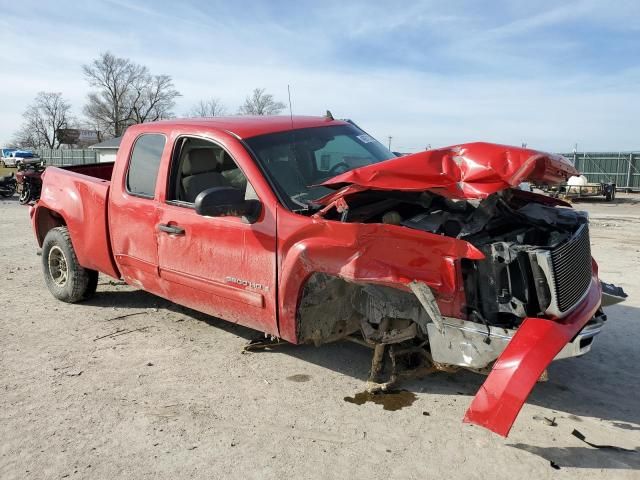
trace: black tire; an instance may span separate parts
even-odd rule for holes
[[[98,272],[84,268],[79,264],[71,242],[67,227],[55,227],[48,232],[43,242],[42,257],[43,271],[46,285],[53,296],[59,300],[69,303],[74,303],[89,298],[96,291],[98,276]]]
[[[88,284],[82,299],[85,300],[90,298],[96,293],[98,282],[99,274],[96,270],[84,269],[88,272],[89,280]]]
[[[19,198],[19,202],[21,205],[25,205],[30,202],[31,196],[31,189],[29,184],[25,182],[22,186],[22,187]]]

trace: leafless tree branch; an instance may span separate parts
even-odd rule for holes
[[[226,106],[222,103],[220,99],[216,98],[212,98],[207,100],[201,100],[196,104],[192,108],[185,116],[190,117],[211,117],[222,116],[226,114],[227,112]]]
[[[257,88],[253,90],[252,94],[246,97],[245,102],[239,109],[239,115],[275,115],[281,112],[286,106],[284,103],[274,100],[273,95],[265,93],[265,89]]]
[[[83,66],[83,71],[90,86],[96,89],[88,95],[87,102],[83,110],[87,119],[99,129],[105,137],[117,137],[122,135],[127,127],[133,124],[173,117],[172,109],[175,105],[175,99],[181,95],[174,87],[172,79],[169,75],[151,75],[145,66],[137,64],[126,58],[120,58],[106,51],[89,64]]]
[[[56,149],[61,147],[56,135],[57,130],[67,128],[74,121],[70,114],[71,106],[68,102],[64,100],[60,92],[39,92],[32,104],[28,106],[23,115],[24,123],[16,133],[12,143],[25,148],[45,148]]]

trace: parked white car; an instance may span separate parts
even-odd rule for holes
[[[18,150],[7,150],[3,149],[3,154],[0,160],[0,166],[5,167],[14,167],[18,165],[21,161],[37,158],[39,157],[30,151]]]

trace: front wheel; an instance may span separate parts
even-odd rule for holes
[[[47,287],[55,298],[68,303],[74,303],[88,298],[95,293],[98,277],[98,272],[84,268],[79,264],[66,227],[55,227],[48,232],[43,243],[42,253],[43,271]]]
[[[31,197],[31,188],[29,184],[29,183],[24,182],[22,186],[19,198],[19,202],[22,206],[26,204],[30,201]]]

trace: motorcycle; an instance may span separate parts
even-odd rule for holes
[[[17,164],[18,170],[16,177],[17,181],[17,190],[19,194],[19,203],[23,205],[27,204],[40,198],[42,183],[41,177],[45,167],[44,162],[38,158],[23,161]]]
[[[14,195],[16,191],[17,186],[15,177],[13,172],[8,176],[4,176],[0,177],[0,196],[5,197],[3,198],[8,198]]]

